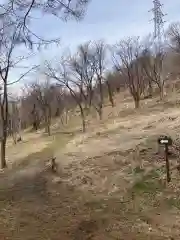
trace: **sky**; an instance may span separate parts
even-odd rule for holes
[[[29,66],[35,63],[42,64],[45,59],[51,59],[55,56],[60,56],[69,48],[73,53],[78,45],[89,40],[97,40],[102,39],[111,44],[115,43],[121,39],[128,36],[143,36],[153,31],[153,22],[150,20],[154,17],[150,11],[153,6],[152,0],[110,0],[112,1],[104,0],[91,0],[84,18],[81,22],[69,21],[71,22],[63,22],[55,17],[45,16],[42,18],[38,16],[39,19],[34,19],[31,29],[36,33],[46,39],[61,37],[61,43],[59,47],[51,46],[46,50],[39,53],[35,57],[28,61]],[[168,14],[164,18],[166,25],[174,21],[180,21],[180,0],[162,0],[164,14]],[[10,79],[16,79],[19,75],[19,70],[13,70],[10,75]],[[21,82],[19,86],[23,84],[23,82]],[[23,55],[23,48],[22,53]]]

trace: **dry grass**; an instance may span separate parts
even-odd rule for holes
[[[104,114],[104,120],[100,123],[94,119],[85,134],[80,133],[80,122],[76,116],[76,123],[68,130],[57,130],[58,124],[53,129],[53,135],[50,139],[41,133],[34,135],[30,133],[25,135],[24,142],[14,146],[9,142],[8,146],[8,156],[9,162],[16,162],[16,168],[14,164],[11,168],[0,175],[0,239],[21,239],[82,240],[101,240],[112,239],[143,240],[178,239],[180,234],[179,226],[180,220],[180,177],[176,170],[172,170],[172,182],[167,185],[165,179],[165,170],[162,156],[157,151],[157,137],[161,134],[168,134],[177,139],[180,126],[180,111],[173,94],[165,104],[158,103],[157,99],[143,101],[141,110],[133,111],[133,103],[129,101],[121,101],[113,110],[107,105]],[[52,175],[47,161],[54,153],[57,157],[57,161],[59,165],[58,173]],[[175,166],[178,159],[172,147],[171,168]]]

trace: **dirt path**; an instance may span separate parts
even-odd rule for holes
[[[172,208],[167,208],[163,199],[149,190],[149,200],[142,194],[138,184],[134,189],[135,193],[135,199],[131,197],[132,180],[136,177],[140,179],[138,174],[134,175],[128,161],[129,152],[112,152],[107,155],[85,159],[77,165],[75,162],[67,166],[61,171],[54,176],[49,169],[45,167],[45,162],[39,161],[49,154],[47,150],[28,157],[28,162],[35,158],[35,162],[27,166],[17,166],[17,178],[7,179],[5,175],[11,176],[11,170],[1,177],[0,192],[0,239],[23,239],[32,240],[36,239],[51,240],[91,240],[125,239],[129,240],[142,239],[162,240],[167,239],[171,236],[177,237],[180,233],[178,223],[180,220],[177,214],[175,214]],[[157,184],[157,174],[151,176],[155,177],[153,185],[158,187],[159,191],[165,187]],[[147,160],[149,159],[148,149],[141,157]],[[167,221],[167,216],[172,219],[177,220],[173,223]]]

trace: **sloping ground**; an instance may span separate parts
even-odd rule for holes
[[[154,138],[154,142],[156,145],[157,137],[161,134],[166,134],[171,135],[174,139],[179,137],[177,129],[179,129],[180,125],[180,109],[177,107],[170,108],[166,107],[156,106],[153,109],[151,105],[146,107],[146,109],[139,112],[135,112],[131,109],[127,111],[126,117],[121,117],[115,118],[105,122],[100,125],[96,125],[86,134],[80,135],[75,138],[67,144],[63,152],[67,155],[83,156],[84,157],[97,156],[101,155],[110,151],[118,150],[125,151],[135,148],[138,144],[143,143],[147,141],[152,138]],[[128,114],[130,110],[134,114]]]
[[[154,240],[175,239],[180,239],[180,176],[175,167],[179,152],[172,147],[170,157],[172,173],[172,182],[167,185],[165,179],[165,171],[163,157],[158,151],[157,144],[157,137],[161,134],[169,134],[175,139],[179,138],[178,133],[180,126],[180,111],[177,105],[170,102],[163,105],[149,101],[140,112],[135,112],[130,108],[131,104],[122,111],[100,124],[94,123],[85,134],[76,134],[76,136],[68,136],[66,140],[71,139],[65,147],[62,143],[63,133],[57,135],[54,143],[59,166],[58,173],[52,174],[46,162],[52,155],[51,143],[45,140],[48,144],[36,153],[29,152],[20,165],[1,174],[0,183],[0,239],[23,239],[80,240],[99,240],[114,239],[141,240],[150,239]],[[31,146],[30,142],[35,140],[29,140],[26,147]],[[175,144],[179,144],[177,139]]]
[[[41,132],[37,132],[36,134],[32,133],[29,133],[23,134],[23,138],[22,136],[23,141],[15,145],[12,141],[12,139],[10,139],[8,140],[7,149],[7,158],[8,166],[9,168],[20,163],[20,162],[24,162],[24,158],[28,157],[27,156],[32,154],[36,152],[40,152],[42,151],[50,145],[52,141],[52,136],[51,138],[47,138],[43,137],[43,133]]]

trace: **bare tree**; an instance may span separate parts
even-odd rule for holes
[[[143,66],[144,71],[148,79],[150,94],[152,94],[152,85],[153,83],[157,85],[158,89],[159,89],[160,99],[163,99],[164,95],[164,89],[165,83],[169,75],[168,76],[167,68],[165,68],[165,62],[166,64],[167,57],[165,52],[160,52],[153,55],[152,53],[152,55],[148,57],[146,55],[146,59],[144,59]]]
[[[0,6],[0,18],[4,19],[4,18],[8,19],[8,26],[16,26],[18,25],[20,32],[23,37],[25,43],[30,47],[37,46],[38,48],[44,45],[50,44],[54,42],[59,44],[59,39],[44,39],[31,29],[31,24],[34,19],[34,13],[36,12],[42,13],[48,15],[52,15],[58,19],[65,20],[72,18],[78,20],[82,19],[89,1],[90,0],[57,0],[59,1],[45,0],[42,1],[38,0],[5,0]]]
[[[169,39],[169,42],[170,46],[175,52],[180,53],[180,22],[175,22],[171,24],[170,24],[168,28],[166,33]]]
[[[2,83],[1,94],[0,104],[1,114],[1,148],[1,166],[2,168],[6,167],[6,162],[5,158],[6,154],[5,148],[6,149],[7,132],[8,124],[8,86],[10,85],[18,82],[25,77],[25,75],[29,73],[29,72],[34,69],[38,66],[34,66],[24,73],[16,80],[13,82],[9,82],[8,80],[10,71],[18,66],[20,62],[27,58],[28,57],[21,56],[14,58],[13,54],[15,49],[24,44],[24,40],[22,34],[21,36],[20,29],[16,26],[12,26],[8,27],[6,26],[10,23],[4,19],[4,21],[0,22],[2,28],[0,32],[0,43],[1,41],[0,48],[0,75]]]
[[[40,129],[41,119],[41,114],[39,104],[37,100],[37,93],[31,89],[33,88],[27,84],[25,84],[23,99],[21,99],[22,104],[21,105],[22,119],[21,119],[24,124],[24,128],[28,128],[27,127],[32,125],[32,129],[36,131],[39,129]]]
[[[16,100],[12,100],[14,101],[9,102],[9,112],[8,123],[9,121],[8,128],[8,135],[11,135],[13,139],[15,145],[17,142],[17,140],[21,138],[20,132],[21,128],[21,124],[20,107],[22,106],[19,106],[19,101],[15,99]],[[19,138],[18,136],[19,134]]]
[[[84,102],[86,111],[88,113],[92,105],[98,113],[100,119],[102,119],[102,114],[103,104],[104,100],[103,85],[105,81],[106,53],[106,46],[103,41],[93,42],[88,42],[83,45],[80,45],[76,54],[68,59],[71,75],[73,75],[74,80],[74,84],[79,88],[81,100]],[[110,84],[107,83],[108,89],[110,93]],[[112,93],[111,95],[111,103],[112,101]]]
[[[48,80],[42,83],[34,82],[30,85],[31,93],[36,99],[36,101],[39,107],[42,112],[45,126],[45,131],[50,137],[51,132],[50,129],[52,114],[52,105],[55,97],[52,90],[53,90],[53,86],[51,86]],[[36,117],[37,115],[37,111],[36,114],[34,113]],[[37,118],[35,121],[36,124],[37,120]],[[32,110],[36,111],[35,109]]]
[[[73,110],[76,105],[70,94],[68,93],[66,88],[48,80],[48,82],[46,81],[39,82],[35,81],[28,83],[26,83],[23,89],[23,97],[21,97],[21,106],[20,110],[21,114],[21,122],[22,128],[26,128],[32,126],[32,130],[36,131],[45,125],[47,131],[48,130],[47,126],[48,122],[44,121],[49,119],[45,117],[45,113],[51,114],[50,118],[60,118],[62,125],[67,124],[68,120],[69,114]],[[47,107],[51,107],[50,112]],[[45,106],[47,109],[45,112]]]
[[[30,0],[21,1],[17,0],[8,0],[3,2],[0,6],[0,43],[1,41],[0,50],[1,59],[0,70],[0,75],[3,83],[0,96],[1,114],[2,135],[1,142],[1,166],[2,168],[6,167],[6,159],[5,161],[6,151],[7,130],[8,120],[8,92],[7,88],[9,72],[15,63],[12,63],[12,56],[16,47],[24,43],[28,48],[33,48],[33,46],[37,46],[38,48],[44,44],[48,44],[54,42],[59,42],[59,39],[51,40],[45,40],[40,37],[35,33],[30,28],[33,17],[33,11],[38,11],[53,15],[58,17],[67,19],[67,17],[72,16],[79,20],[83,16],[84,10],[89,0],[78,0],[56,1],[44,0],[46,1]]]
[[[153,95],[153,77],[152,61],[152,57],[153,57],[150,50],[146,47],[143,51],[141,56],[139,60],[143,68],[144,76],[145,74],[144,83],[144,97],[146,97],[151,98]]]
[[[116,70],[118,69],[112,69],[112,71],[108,73],[107,72],[106,79],[109,83],[110,83],[112,92],[114,93],[115,92],[119,93],[122,88],[123,90],[127,87],[126,86],[123,75],[118,71]]]
[[[102,119],[103,109],[104,98],[103,89],[103,84],[105,75],[106,65],[106,46],[104,42],[103,41],[99,41],[94,43],[93,52],[93,61],[94,59],[93,67],[95,71],[96,87],[98,90],[98,98],[97,102],[98,101],[96,109],[99,115],[99,118]],[[106,85],[108,86],[108,90],[110,90],[110,85]],[[112,94],[111,97],[112,99]]]
[[[179,62],[180,64],[180,22],[175,22],[171,24],[170,24],[167,30],[166,35],[168,39],[169,47],[170,45],[169,54],[167,54],[172,56],[170,56],[171,60],[171,67],[173,74],[175,77],[179,77],[180,75]]]
[[[134,100],[135,104],[135,108],[139,108],[140,99],[143,92],[144,84],[144,78],[142,65],[140,64],[139,59],[142,52],[142,46],[139,38],[135,37],[136,38],[129,38],[125,40],[120,41],[120,43],[115,46],[115,53],[113,57],[113,59],[116,69],[123,75],[130,92]]]
[[[171,71],[169,63],[169,56],[168,52],[169,50],[167,47],[165,36],[166,35],[162,36],[162,42],[160,42],[156,39],[150,35],[143,40],[144,49],[141,58],[145,75],[146,75],[149,87],[150,93],[152,93],[153,84],[154,85],[156,85],[159,90],[160,99],[162,100],[164,96],[164,88],[166,80],[168,79],[171,73]]]
[[[80,110],[80,113],[82,121],[82,128],[84,133],[86,129],[85,113],[84,112],[83,104],[81,96],[81,92],[79,90],[79,86],[71,74],[71,71],[69,71],[69,63],[66,61],[62,60],[58,65],[58,67],[56,68],[52,67],[52,65],[48,63],[46,65],[45,75],[51,79],[55,80],[61,87],[65,87],[72,97],[76,103]]]
[[[113,106],[113,96],[111,92],[110,84],[106,81],[105,77],[106,63],[106,44],[102,41],[98,41],[93,43],[88,41],[86,44],[82,45],[78,48],[78,55],[73,58],[73,61],[71,61],[72,69],[79,76],[75,83],[79,82],[79,85],[84,101],[89,108],[94,107],[98,114],[100,119],[102,119],[102,115],[104,99],[104,95],[103,91],[104,87],[104,83],[106,83],[109,95],[109,98]]]
[[[69,69],[74,79],[74,84],[79,88],[81,100],[85,104],[85,108],[87,115],[92,105],[93,93],[94,75],[93,60],[92,62],[93,56],[91,50],[91,42],[88,42],[83,45],[79,45],[77,53],[73,56],[70,56],[68,59]]]
[[[55,85],[51,85],[51,94],[53,94],[54,98],[54,100],[52,106],[53,104],[52,108],[54,105],[55,113],[55,117],[60,117],[62,114],[65,108],[66,103],[65,102],[65,93],[63,88],[59,86]]]
[[[33,126],[33,129],[37,131],[40,127],[41,120],[40,119],[39,113],[37,108],[37,104],[35,102],[33,105],[33,110],[32,108],[31,114],[33,121],[32,119],[33,124],[32,122]]]
[[[109,102],[110,102],[112,107],[114,107],[115,106],[114,101],[114,96],[110,81],[108,80],[110,79],[105,79],[105,82],[107,86],[108,94],[109,98]]]

